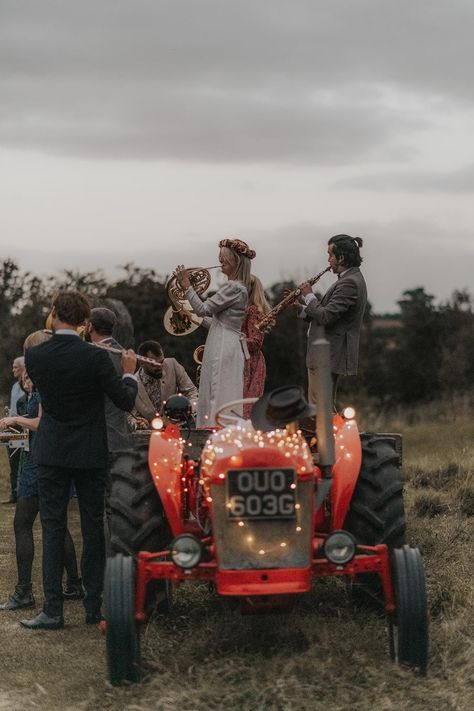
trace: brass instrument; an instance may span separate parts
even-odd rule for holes
[[[197,364],[196,371],[196,382],[197,386],[199,386],[201,370],[204,352],[205,346],[203,343],[194,349],[193,358],[194,362]]]
[[[285,309],[295,301],[296,301],[301,294],[300,288],[298,287],[292,291],[281,301],[266,314],[256,326],[256,327],[260,332],[269,333],[276,323],[276,316],[280,314]],[[333,268],[329,266],[312,278],[307,280],[312,287],[323,275]]]
[[[194,350],[193,357],[195,363],[200,366],[202,363],[205,345],[201,344]]]
[[[180,285],[174,274],[168,281],[166,285],[167,294],[172,305],[166,310],[163,318],[164,326],[167,332],[173,335],[178,336],[188,335],[198,328],[203,319],[195,314],[185,296],[185,291]],[[209,271],[212,269],[220,268],[220,265],[211,267],[196,267],[187,269],[192,286],[197,294],[202,294],[207,290],[210,284],[211,278]]]

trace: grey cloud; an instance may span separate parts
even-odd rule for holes
[[[385,191],[395,191],[425,192],[429,191],[460,194],[466,194],[474,192],[474,165],[467,166],[454,171],[409,171],[377,173],[360,177],[351,177],[336,182],[334,187],[348,188],[380,192]]]
[[[92,115],[87,115],[91,107],[91,100],[82,105],[65,89],[62,101],[47,107],[39,100],[34,119],[29,115],[15,116],[14,110],[0,121],[0,141],[11,146],[35,148],[65,154],[130,158],[225,162],[270,162],[339,164],[358,159],[376,157],[390,134],[394,136],[402,123],[409,124],[400,116],[383,116],[383,111],[377,112],[369,107],[354,107],[350,115],[336,107],[307,106],[304,110],[295,111],[283,100],[279,98],[216,96],[169,93],[166,98],[121,106],[116,97],[109,96],[109,112],[96,109]],[[9,96],[7,91],[5,98],[7,105]]]
[[[74,155],[204,161],[351,163],[364,157],[367,161],[389,155],[403,159],[405,137],[425,125],[419,109],[398,106],[387,100],[387,91],[411,92],[417,98],[443,106],[449,97],[462,102],[473,99],[471,35],[474,8],[461,0],[454,0],[441,12],[440,5],[429,0],[396,3],[365,0],[330,3],[311,0],[242,0],[238,3],[220,0],[156,0],[48,1],[3,0],[0,21],[0,49],[2,105],[0,143]]]

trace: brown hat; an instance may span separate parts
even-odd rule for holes
[[[291,422],[316,414],[316,406],[308,404],[301,387],[297,386],[283,386],[263,395],[253,407],[250,416],[251,421],[255,429],[262,431],[269,431],[280,428]]]
[[[111,335],[117,320],[115,313],[112,310],[105,307],[97,307],[92,309],[91,308],[90,318],[90,322],[99,335]]]

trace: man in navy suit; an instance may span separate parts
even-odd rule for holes
[[[116,406],[125,411],[132,409],[138,390],[135,375],[136,357],[133,351],[125,351],[122,357],[123,377],[119,376],[107,353],[80,339],[76,330],[89,318],[90,308],[87,300],[79,291],[58,292],[53,302],[52,315],[53,336],[49,341],[26,351],[26,368],[41,397],[42,416],[37,433],[33,455],[39,471],[39,505],[43,536],[43,583],[45,599],[42,613],[30,620],[22,620],[21,625],[31,629],[56,629],[63,626],[63,601],[61,579],[68,504],[71,486],[74,481],[79,505],[83,540],[82,571],[86,594],[84,601],[87,623],[94,624],[100,621],[105,558],[103,520],[105,476],[107,464],[107,435],[104,411],[104,395],[108,396]]]

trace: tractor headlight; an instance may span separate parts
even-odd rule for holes
[[[190,569],[198,565],[201,560],[203,552],[203,548],[199,539],[193,535],[189,534],[183,534],[176,537],[171,544],[171,558],[175,565],[183,569]]]
[[[162,429],[164,424],[163,419],[158,415],[157,415],[152,419],[151,424],[152,429],[158,431]]]
[[[324,544],[323,550],[325,555],[330,562],[336,565],[345,565],[353,559],[356,551],[356,542],[353,536],[348,532],[341,530],[332,533],[328,536]]]
[[[355,418],[356,413],[354,408],[349,406],[350,407],[345,407],[342,413],[343,417],[347,420],[350,420]]]

